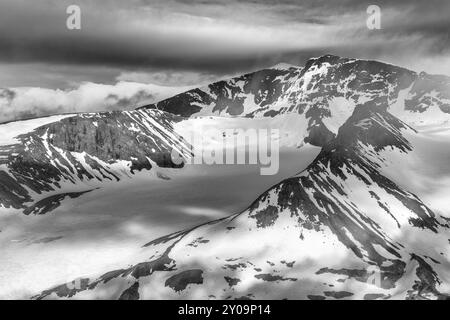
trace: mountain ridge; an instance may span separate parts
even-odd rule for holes
[[[423,113],[429,109],[439,108],[446,115],[450,105],[450,77],[430,75],[423,72],[419,73],[404,68],[373,60],[364,60],[345,58],[332,55],[325,55],[307,61],[304,67],[292,67],[281,70],[269,68],[226,80],[219,81],[207,86],[191,90],[142,108],[154,108],[185,116],[212,115],[256,117],[257,116],[267,116],[272,117],[285,112],[293,112],[303,114],[312,124],[316,121],[324,132],[330,127],[320,125],[320,120],[330,116],[330,104],[333,99],[344,98],[350,104],[360,104],[373,99],[385,99],[389,109],[399,98],[400,91],[410,89],[406,98],[404,111],[412,113],[413,119],[415,113]],[[439,96],[432,96],[435,90]]]
[[[173,131],[174,116],[155,110],[141,111],[112,112],[70,115],[57,121],[38,126],[31,131],[20,134],[9,144],[0,146],[0,166],[2,167],[0,185],[0,203],[7,208],[24,209],[24,213],[28,214],[32,212],[42,214],[49,210],[32,210],[35,206],[28,203],[46,200],[41,198],[43,193],[48,196],[47,202],[54,203],[55,199],[71,195],[76,196],[97,188],[96,184],[85,186],[85,182],[110,180],[115,182],[142,169],[149,170],[154,166],[179,168],[181,166],[172,162],[171,155],[173,147],[181,154],[189,155],[190,148],[185,140]],[[79,190],[80,185],[83,189]]]
[[[432,236],[440,240],[433,245],[448,245],[448,221],[436,215],[414,195],[401,189],[394,182],[380,175],[379,165],[367,151],[371,147],[407,153],[412,148],[401,132],[413,129],[385,111],[383,106],[368,103],[356,108],[352,115],[339,130],[338,136],[327,144],[309,167],[299,174],[283,181],[266,191],[243,212],[154,240],[143,246],[151,257],[124,269],[111,271],[93,279],[81,278],[82,287],[69,289],[63,285],[45,291],[34,298],[60,297],[122,299],[198,298],[237,299],[244,297],[252,299],[277,298],[305,299],[346,298],[390,298],[423,299],[427,298],[448,299],[448,295],[437,289],[446,275],[441,256],[430,257],[426,247],[419,247],[398,236],[398,232],[410,231],[423,240]],[[358,188],[364,189],[365,197],[351,195]],[[374,205],[369,211],[363,201],[371,201]],[[172,285],[173,281],[186,283],[182,286]]]
[[[391,159],[407,159],[416,149],[413,139],[420,134],[417,126],[423,124],[440,126],[450,119],[450,78],[420,73],[374,61],[357,60],[327,55],[309,60],[303,68],[284,66],[259,71],[191,90],[155,104],[132,111],[71,115],[60,118],[35,120],[36,126],[28,126],[26,122],[8,124],[14,127],[24,126],[23,132],[14,136],[8,133],[0,150],[0,202],[3,207],[20,209],[26,214],[42,214],[54,209],[68,198],[80,197],[107,182],[133,176],[134,172],[162,167],[179,168],[170,158],[172,147],[188,157],[193,148],[183,138],[202,125],[197,121],[208,118],[210,127],[225,117],[255,121],[265,117],[270,125],[288,119],[290,129],[297,131],[298,149],[307,144],[320,147],[321,151],[304,170],[272,186],[253,201],[246,210],[150,241],[121,268],[76,280],[43,291],[32,298],[147,299],[343,299],[448,299],[450,278],[449,243],[450,213],[437,211],[410,190],[408,182],[398,180],[399,176],[385,173],[403,169],[392,164]]]

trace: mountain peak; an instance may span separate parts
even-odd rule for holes
[[[407,153],[414,150],[404,135],[406,126],[383,108],[381,103],[358,105],[333,139],[324,147],[316,158],[299,174],[282,181],[263,193],[243,212],[165,236],[149,242],[141,249],[146,253],[123,268],[84,278],[81,286],[76,288],[69,283],[51,288],[34,297],[38,299],[68,297],[98,299],[104,297],[111,299],[188,299],[199,298],[228,299],[244,297],[251,299],[313,299],[340,298],[365,299],[373,298],[448,299],[445,289],[439,286],[448,274],[443,253],[448,246],[448,221],[439,217],[417,197],[399,186],[383,173],[383,167],[390,164],[385,159],[401,152]],[[430,250],[428,246],[432,242],[438,250]]]
[[[413,71],[382,62],[341,57],[329,54],[309,59],[303,68],[285,63],[230,79],[221,81],[183,93],[143,108],[155,108],[186,117],[215,115],[217,116],[268,117],[289,113],[304,115],[312,130],[316,131],[329,117],[334,118],[334,113],[347,117],[356,106],[369,101],[382,100],[388,110],[392,108],[396,115],[409,124],[442,122],[450,119],[450,82],[448,77],[440,76],[419,75]],[[329,131],[336,134],[337,128],[328,127],[320,136],[330,137]],[[342,124],[341,120],[336,124]]]
[[[184,164],[172,158],[172,150],[188,159],[200,144],[188,138],[199,133],[209,139],[200,142],[224,143],[228,128],[279,129],[278,141],[295,141],[289,147],[296,158],[289,168],[286,160],[280,163],[297,173],[286,180],[283,173],[271,188],[252,189],[248,209],[230,209],[228,202],[222,211],[239,213],[210,222],[204,220],[189,228],[149,242],[136,253],[126,253],[126,261],[111,261],[99,266],[97,275],[44,291],[35,298],[45,298],[194,299],[202,298],[229,299],[234,298],[279,299],[374,298],[439,299],[448,298],[448,248],[450,224],[446,203],[428,207],[426,203],[435,197],[444,202],[442,186],[448,185],[443,139],[419,134],[402,121],[409,116],[432,120],[450,117],[450,81],[446,78],[424,75],[380,62],[342,58],[330,54],[309,60],[304,68],[283,64],[197,88],[139,110],[83,114],[45,121],[9,135],[11,129],[25,126],[25,122],[2,126],[8,145],[0,145],[0,206],[9,210],[21,209],[26,214],[44,214],[73,199],[77,216],[86,216],[80,197],[105,203],[99,213],[116,217],[110,210],[126,210],[125,226],[129,226],[131,214],[144,207],[143,215],[150,215],[155,204],[149,202],[148,212],[140,201],[152,192],[157,202],[167,202],[156,217],[177,207],[172,200],[182,193],[180,209],[186,205],[186,194],[192,189],[196,171],[188,171],[187,175],[173,174],[173,179],[183,178],[188,183],[173,188],[164,181],[172,178],[164,172],[182,172]],[[248,191],[239,179],[227,184],[215,171],[208,179],[221,188],[202,195],[200,210],[220,196],[233,188],[238,192]],[[132,186],[139,186],[137,198],[117,194]],[[441,164],[430,160],[435,149],[439,151]],[[117,208],[107,200],[129,201]],[[209,127],[220,130],[218,135],[207,132]],[[156,178],[162,180],[164,185],[159,192]],[[249,179],[243,170],[238,172],[242,179]],[[151,172],[134,178],[142,170]],[[206,167],[189,168],[199,172]],[[110,265],[122,268],[110,271]],[[445,168],[434,172],[437,165]]]

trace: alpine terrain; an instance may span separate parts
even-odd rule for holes
[[[224,169],[223,175],[210,178],[211,185],[222,186],[223,192],[199,193],[205,203],[225,197],[228,192],[246,193],[246,206],[224,207],[228,211],[215,216],[207,214],[195,224],[171,222],[178,228],[158,237],[149,232],[148,241],[139,243],[119,261],[106,259],[64,281],[57,275],[50,275],[44,286],[26,294],[26,298],[43,299],[73,298],[79,299],[448,299],[450,293],[450,202],[445,195],[450,189],[450,123],[450,77],[419,73],[381,62],[326,56],[311,59],[302,67],[283,64],[188,91],[134,111],[64,115],[0,124],[0,214],[19,216],[32,229],[36,216],[46,216],[49,222],[64,214],[60,209],[72,200],[78,203],[79,213],[86,209],[83,199],[102,194],[110,202],[120,193],[132,196],[138,188],[128,190],[143,172],[157,172],[156,179],[147,180],[139,186],[181,182],[183,175],[196,166],[172,161],[173,150],[188,159],[199,146],[189,141],[189,134],[207,132],[206,128],[275,128],[280,130],[279,140],[282,151],[296,157],[292,161],[281,163],[277,180],[261,180],[253,175],[252,194],[242,185],[245,175],[230,182]],[[165,201],[175,203],[181,194],[199,191],[185,184],[182,190],[166,191]],[[109,207],[98,198],[98,210],[110,215]],[[202,170],[197,170],[189,183],[202,178]],[[128,204],[126,210],[140,206],[137,200]],[[157,215],[159,211],[149,207],[147,215]],[[218,142],[217,138],[205,135],[204,139]],[[8,225],[0,225],[2,232],[8,232]]]

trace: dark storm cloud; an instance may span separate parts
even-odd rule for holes
[[[38,1],[31,3],[7,1],[0,4],[0,59],[7,62],[40,62],[87,65],[101,65],[137,68],[145,67],[172,68],[176,69],[183,68],[210,70],[211,69],[221,69],[237,62],[244,66],[255,59],[254,55],[259,53],[250,45],[233,46],[240,42],[223,39],[223,33],[199,35],[195,32],[189,33],[182,32],[183,25],[176,26],[176,21],[161,19],[158,12],[149,14],[147,21],[138,10],[125,9],[117,2],[117,11],[111,12],[109,6],[103,7],[92,2],[81,3],[82,15],[82,30],[70,31],[65,28],[65,2],[53,2],[54,6],[49,7],[49,1]],[[179,33],[175,28],[169,32],[164,31],[165,27],[180,27]],[[132,26],[128,25],[140,21],[145,24]],[[263,59],[266,53],[260,52]],[[202,28],[201,24],[197,27]]]
[[[282,61],[301,64],[309,57],[329,53],[366,58],[378,58],[395,63],[413,61],[422,55],[429,60],[431,55],[444,55],[449,53],[450,0],[390,0],[369,1],[365,0],[285,0],[277,1],[270,0],[225,1],[181,0],[83,1],[65,0],[61,1],[39,0],[33,2],[20,0],[3,0],[0,4],[0,63],[15,64],[32,63],[114,69],[117,73],[137,71],[148,72],[170,72],[185,71],[202,73],[207,77],[228,75],[255,69]],[[65,26],[67,15],[65,11],[69,4],[78,4],[82,11],[82,30],[68,30]],[[382,30],[373,31],[366,28],[367,6],[373,4],[380,5],[382,12]],[[412,68],[417,68],[421,65],[416,63]]]

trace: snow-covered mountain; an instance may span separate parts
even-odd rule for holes
[[[433,199],[434,190],[423,191],[412,181],[405,180],[401,172],[412,175],[414,164],[420,162],[422,169],[414,178],[424,180],[427,174],[434,176],[443,183],[450,172],[445,166],[435,170],[423,142],[443,145],[443,141],[413,127],[437,125],[442,129],[448,116],[449,78],[421,74],[381,63],[325,56],[309,61],[305,68],[279,66],[191,91],[148,107],[190,117],[190,122],[219,115],[233,118],[237,116],[252,119],[269,118],[276,122],[281,116],[296,120],[288,125],[299,131],[296,138],[321,147],[321,152],[305,169],[275,185],[261,195],[243,212],[210,222],[151,241],[122,268],[91,277],[83,277],[42,292],[37,298],[126,299],[209,299],[390,299],[448,299],[450,291],[450,214],[444,205],[425,202],[420,198]]]
[[[177,117],[171,114],[156,110],[138,110],[132,111],[79,114],[49,117],[9,123],[0,126],[2,138],[0,149],[0,205],[5,208],[23,209],[24,214],[43,214],[55,208],[66,198],[75,198],[98,187],[105,181],[116,181],[130,177],[136,172],[144,169],[149,170],[155,165],[161,167],[180,167],[170,159],[173,148],[181,154],[189,155],[190,147],[183,138],[174,132],[173,125]]]
[[[217,82],[205,87],[194,89],[143,108],[155,108],[179,115],[190,116],[218,115],[223,116],[272,117],[285,113],[297,113],[303,116],[307,123],[305,141],[321,146],[335,136],[338,129],[352,113],[356,105],[371,101],[380,101],[395,115],[411,124],[423,125],[450,121],[450,77],[430,75],[423,72],[419,74],[410,70],[380,62],[345,58],[329,55],[320,57],[311,59],[302,67],[283,64],[228,80]]]
[[[0,125],[0,202],[2,209],[18,209],[28,214],[48,213],[68,198],[85,197],[84,193],[127,179],[133,180],[136,172],[164,167],[187,170],[172,162],[170,155],[173,149],[187,157],[198,146],[187,143],[189,135],[208,132],[207,128],[276,128],[280,130],[280,146],[315,155],[291,164],[298,173],[270,187],[239,213],[231,211],[228,216],[153,240],[134,252],[118,270],[116,261],[112,269],[106,261],[99,274],[83,275],[72,283],[62,284],[40,293],[33,298],[144,299],[178,298],[197,299],[285,299],[446,299],[450,293],[450,201],[444,196],[450,189],[448,122],[450,118],[450,78],[419,73],[379,62],[343,58],[328,55],[309,60],[304,68],[283,64],[186,92],[134,111],[56,116]],[[213,145],[217,137],[203,136]],[[221,184],[222,180],[214,178],[214,184]]]
[[[382,298],[421,299],[430,298],[447,299],[449,291],[450,220],[434,212],[415,195],[402,188],[381,173],[387,164],[380,154],[410,153],[413,147],[404,135],[419,133],[387,112],[385,106],[367,103],[358,107],[339,130],[337,137],[328,142],[314,161],[302,172],[279,183],[264,193],[244,212],[155,240],[145,245],[140,256],[129,266],[92,278],[82,278],[76,283],[59,286],[43,292],[36,298],[56,298],[60,297],[122,299],[177,299],[181,298],[248,299],[258,298],[321,299],[331,298],[378,299]]]
[[[327,55],[307,61],[304,68],[284,64],[188,91],[157,103],[131,111],[67,115],[7,123],[0,126],[0,175],[0,205],[6,208],[23,209],[26,214],[48,212],[66,198],[79,196],[85,192],[97,188],[101,182],[118,180],[139,170],[152,168],[152,162],[161,167],[177,167],[171,162],[170,153],[173,148],[186,155],[189,147],[180,135],[188,135],[202,124],[208,116],[257,119],[267,127],[280,129],[283,137],[290,136],[283,143],[289,145],[311,144],[322,147],[336,136],[337,130],[352,114],[356,106],[370,101],[381,104],[390,112],[411,125],[426,125],[449,122],[450,116],[450,78],[415,72],[379,62],[351,59]],[[241,119],[241,126],[248,127],[250,122]],[[214,118],[215,126],[226,120]],[[181,122],[179,133],[172,126]]]

